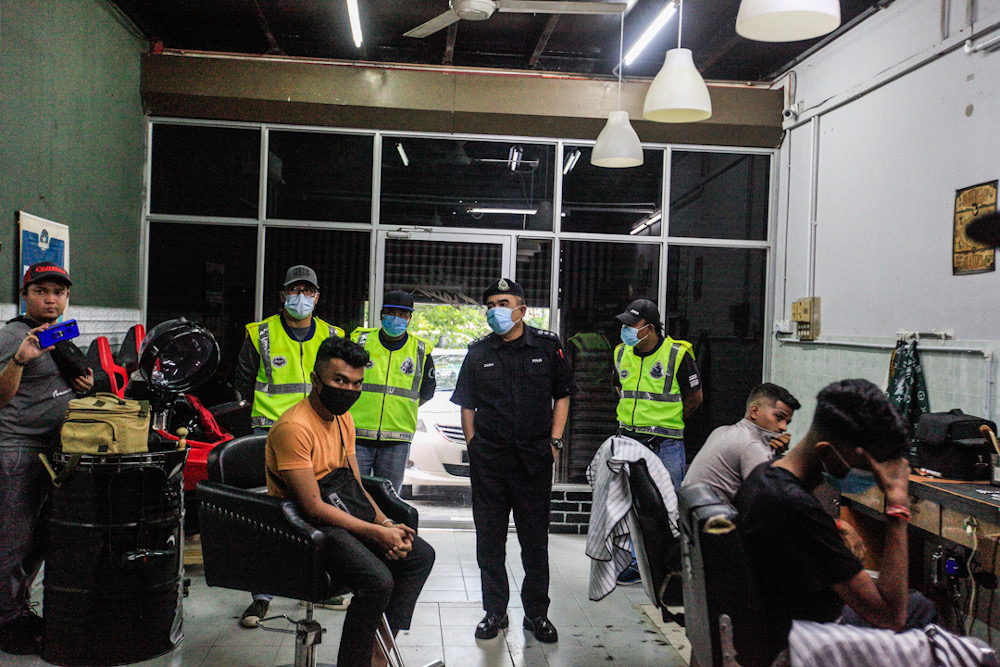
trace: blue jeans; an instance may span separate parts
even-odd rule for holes
[[[32,584],[42,564],[44,552],[44,523],[41,518],[42,507],[49,496],[52,481],[38,458],[38,452],[49,452],[52,448],[42,449],[34,442],[6,441],[0,451],[0,626],[26,613]]]
[[[372,443],[372,440],[358,439],[356,443],[356,456],[360,474],[381,477],[389,480],[398,495],[401,491],[404,475],[410,449],[410,442],[398,442],[398,444],[384,444],[377,446],[369,446],[364,443]]]

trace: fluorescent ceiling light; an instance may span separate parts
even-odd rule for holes
[[[581,156],[581,151],[578,148],[566,156],[563,171],[563,175],[566,175],[573,170],[577,162]]]
[[[655,36],[666,24],[676,12],[677,8],[676,2],[671,0],[661,11],[633,45],[629,49],[624,58],[624,65],[629,65],[635,60]]]
[[[509,152],[508,162],[509,162],[511,171],[515,171],[521,162],[523,151],[520,147],[512,146]]]
[[[630,231],[630,235],[636,235],[647,229],[657,222],[661,220],[662,216],[661,212],[657,212],[642,220]]]
[[[470,208],[467,213],[476,214],[482,214],[486,213],[493,214],[535,215],[538,212],[536,208],[482,208],[476,207],[478,208]]]
[[[357,0],[347,0],[350,24],[353,37],[356,47],[360,47],[362,44],[362,33],[359,14],[358,4]]]
[[[401,142],[397,142],[396,147],[404,166],[407,167],[409,166],[409,160],[404,148]]]

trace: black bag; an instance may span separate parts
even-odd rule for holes
[[[354,476],[352,468],[348,467],[343,467],[335,469],[318,481],[321,497],[327,503],[352,515],[356,518],[370,523],[375,521],[376,513],[363,488]]]
[[[917,423],[910,452],[910,462],[914,467],[925,468],[946,478],[970,481],[991,479],[990,455],[994,450],[990,442],[980,431],[980,426],[985,424],[995,431],[996,427],[994,422],[966,414],[959,409],[954,409],[948,412],[922,414]]]

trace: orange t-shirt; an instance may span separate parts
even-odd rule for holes
[[[337,417],[332,421],[327,421],[318,415],[307,397],[287,410],[270,428],[266,443],[266,458],[268,495],[286,497],[275,482],[274,473],[278,471],[300,469],[313,469],[317,481],[338,467],[348,467],[347,456],[355,455],[355,427],[353,419],[349,412]]]

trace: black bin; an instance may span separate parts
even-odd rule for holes
[[[183,638],[182,619],[183,532],[183,471],[187,449],[155,453],[105,456],[84,455],[74,471],[53,494],[48,512],[49,544],[44,573],[44,632],[42,658],[57,665],[117,665],[148,660],[175,648]],[[53,455],[56,470],[69,464],[70,454]]]

